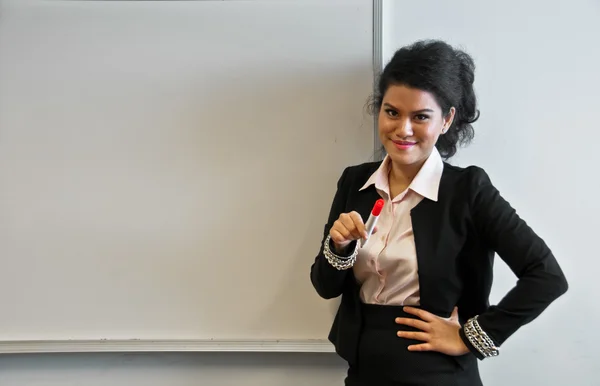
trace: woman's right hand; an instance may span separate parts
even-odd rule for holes
[[[345,249],[352,241],[367,237],[367,232],[364,223],[360,214],[355,211],[348,213],[342,213],[334,223],[329,233],[335,248],[338,253],[344,252]],[[376,226],[371,233],[375,233],[377,229]]]

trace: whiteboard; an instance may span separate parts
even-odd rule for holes
[[[43,342],[57,342],[56,351],[136,349],[127,342],[141,342],[140,349],[260,349],[268,342],[289,341],[288,350],[331,350],[326,341],[337,303],[320,299],[310,284],[309,270],[318,249],[336,184],[344,166],[373,160],[373,120],[364,107],[373,87],[373,6],[371,1],[150,1],[146,2],[4,1],[0,3],[0,260],[0,352],[43,351]]]
[[[452,163],[462,166],[474,164],[485,168],[494,184],[517,211],[550,246],[564,271],[570,286],[569,291],[555,302],[535,321],[523,327],[504,343],[499,357],[482,362],[481,368],[484,384],[491,386],[511,385],[566,385],[590,386],[598,384],[600,356],[597,348],[600,335],[595,327],[600,321],[600,285],[597,277],[600,266],[596,244],[600,227],[600,204],[597,197],[600,187],[596,147],[600,139],[597,125],[600,82],[600,52],[598,41],[600,34],[600,2],[579,0],[562,3],[534,0],[499,2],[480,2],[475,0],[402,2],[385,0],[383,4],[383,49],[384,63],[389,60],[397,48],[421,39],[440,38],[469,52],[476,62],[475,86],[482,117],[474,124],[475,140],[468,148],[460,149]],[[497,259],[491,301],[494,305],[516,282],[516,278],[501,260]],[[426,8],[425,18],[406,15],[422,15]]]

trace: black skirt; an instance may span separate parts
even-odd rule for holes
[[[358,349],[358,362],[350,365],[345,383],[348,386],[482,386],[478,368],[477,358],[471,354],[455,357],[436,352],[414,352],[407,349],[408,345],[417,344],[422,342],[396,336],[398,330],[416,331],[411,327],[395,323],[395,317],[406,317],[415,318],[414,315],[405,313],[399,306],[362,305],[363,320]]]

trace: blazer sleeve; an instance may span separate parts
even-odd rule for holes
[[[346,168],[339,179],[337,185],[337,189],[330,210],[327,222],[324,228],[320,249],[311,267],[310,276],[312,284],[319,295],[326,299],[331,299],[342,295],[344,283],[348,274],[348,270],[339,270],[332,266],[327,260],[324,255],[324,242],[330,230],[334,223],[345,210],[348,191],[346,182],[349,172],[349,168]]]
[[[476,230],[483,239],[511,269],[518,279],[516,284],[501,300],[498,304],[490,307],[478,317],[479,325],[498,347],[518,329],[536,318],[556,299],[567,291],[568,283],[554,255],[546,244],[516,212],[493,185],[488,176],[482,168],[474,168],[471,190],[471,215]],[[467,345],[473,352],[474,349],[461,333]]]

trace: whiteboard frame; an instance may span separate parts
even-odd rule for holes
[[[104,340],[26,340],[0,341],[0,354],[53,353],[89,353],[112,352],[288,352],[321,353],[335,353],[335,348],[327,339],[303,340],[165,340],[137,339],[120,340],[106,339]],[[383,0],[373,0],[373,89],[375,90],[377,77],[383,68]],[[377,119],[374,119],[374,150],[380,146],[377,132]]]
[[[327,340],[151,340],[145,339],[117,340],[108,339],[104,340],[38,340],[0,341],[0,354],[54,353],[90,353],[113,352],[293,352],[316,353],[331,353],[335,352],[334,346]]]
[[[383,70],[383,0],[374,0],[373,3],[373,70],[374,74],[373,91],[377,92],[377,82],[379,76]],[[374,160],[379,161],[383,160],[383,155],[377,151],[381,146],[381,143],[379,139],[377,126],[378,122],[377,115],[374,115],[374,151],[377,158]]]

